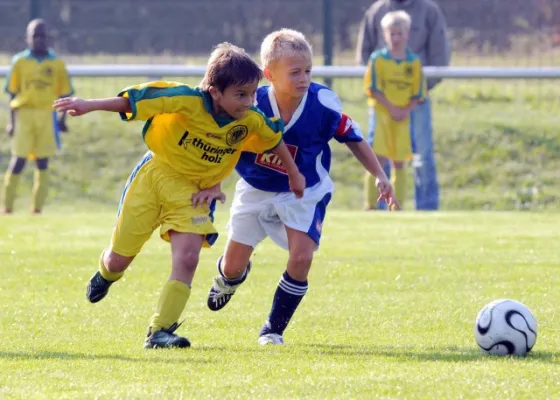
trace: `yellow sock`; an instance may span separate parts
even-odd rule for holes
[[[377,208],[377,202],[378,194],[377,189],[375,185],[375,178],[370,174],[366,172],[364,179],[364,191],[365,203],[364,205],[366,209],[370,209]]]
[[[402,205],[406,201],[407,189],[407,170],[404,168],[392,169],[392,182],[397,199]]]
[[[103,259],[104,253],[103,251],[99,260],[99,271],[102,277],[109,281],[113,282],[119,280],[124,274],[124,272],[112,272],[108,270],[104,264]]]
[[[5,176],[4,183],[4,197],[3,195],[4,201],[3,208],[8,211],[13,211],[13,208],[16,197],[17,187],[20,178],[20,174],[14,174],[8,171]]]
[[[178,280],[171,280],[166,283],[163,289],[159,299],[155,314],[152,317],[150,325],[151,331],[152,333],[160,330],[169,328],[173,323],[177,323],[184,309],[191,292],[190,286]]]
[[[32,206],[34,211],[41,211],[45,203],[47,197],[49,184],[49,175],[48,170],[43,170],[35,169],[34,176],[34,181],[32,202]]]

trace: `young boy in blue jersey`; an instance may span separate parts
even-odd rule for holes
[[[257,89],[257,105],[268,117],[280,117],[285,123],[284,140],[307,184],[302,199],[296,199],[289,191],[289,184],[284,165],[273,155],[244,152],[235,168],[242,178],[238,181],[230,213],[228,242],[223,255],[217,262],[219,274],[215,279],[208,296],[208,307],[216,312],[227,304],[236,290],[246,279],[251,267],[250,258],[256,246],[268,236],[281,247],[290,251],[287,267],[279,282],[268,319],[260,331],[259,344],[282,344],[284,331],[307,290],[307,278],[315,251],[319,244],[325,213],[333,192],[333,183],[329,175],[331,156],[329,142],[332,138],[347,145],[356,157],[377,180],[377,186],[383,199],[399,208],[391,186],[370,146],[363,139],[356,124],[342,112],[342,105],[337,95],[328,88],[311,81],[312,55],[311,46],[301,33],[286,28],[267,35],[261,46],[261,58],[265,76],[272,84]]]

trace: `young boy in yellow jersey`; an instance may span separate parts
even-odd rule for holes
[[[144,348],[190,347],[188,339],[175,334],[179,319],[188,299],[201,248],[211,246],[217,238],[217,232],[213,225],[213,213],[216,199],[224,200],[219,184],[234,168],[242,151],[266,152],[273,151],[287,166],[291,190],[301,198],[306,183],[282,140],[283,125],[280,120],[273,122],[253,106],[255,93],[262,74],[257,64],[241,48],[225,43],[218,46],[210,56],[205,76],[198,89],[174,82],[153,82],[127,88],[114,98],[91,100],[74,98],[60,99],[54,105],[60,111],[69,111],[70,115],[80,115],[97,110],[119,112],[123,121],[144,120],[143,136],[149,151],[133,171],[127,183],[120,201],[118,216],[110,247],[102,252],[99,263],[99,270],[89,281],[86,297],[93,303],[100,301],[107,293],[110,286],[119,279],[155,229],[159,226],[161,238],[171,243],[172,261],[171,275],[164,287],[149,326]]]
[[[73,91],[65,65],[48,47],[48,30],[45,21],[37,19],[30,22],[27,28],[28,49],[14,56],[9,76],[7,80],[6,89],[10,96],[11,120],[7,127],[8,134],[12,137],[12,158],[5,178],[3,190],[3,212],[7,214],[13,212],[19,178],[28,158],[33,158],[36,163],[32,201],[32,212],[41,213],[48,193],[48,160],[57,152],[57,141],[55,137],[55,123],[60,131],[67,131],[64,112],[57,123],[53,121],[52,103],[55,99],[72,95]]]
[[[422,73],[422,67],[420,59],[407,46],[411,21],[409,15],[403,11],[394,11],[386,14],[381,22],[387,47],[371,54],[364,80],[365,88],[370,104],[374,109],[373,149],[383,166],[388,160],[392,160],[392,180],[396,196],[401,202],[406,200],[407,178],[404,163],[412,157],[411,135],[410,128],[410,113],[423,96],[425,91],[425,80]],[[365,178],[365,209],[375,209],[376,197],[372,176],[367,174]]]

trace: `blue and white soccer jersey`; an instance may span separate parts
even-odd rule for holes
[[[316,83],[312,83],[289,123],[285,126],[284,140],[294,159],[301,173],[305,176],[307,187],[302,198],[298,200],[289,189],[289,181],[285,169],[276,155],[272,153],[260,154],[244,152],[235,168],[242,178],[237,184],[228,224],[229,239],[254,247],[268,236],[281,247],[288,249],[286,227],[306,233],[319,245],[326,209],[331,199],[334,186],[329,174],[331,159],[331,152],[328,142],[333,138],[342,143],[362,141],[362,137],[358,126],[349,117],[342,113],[342,105],[337,95],[326,87]],[[272,87],[264,86],[257,90],[257,106],[269,117],[280,117],[279,111]]]

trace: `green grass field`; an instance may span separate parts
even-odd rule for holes
[[[85,301],[85,284],[95,269],[100,250],[107,244],[115,215],[107,210],[80,212],[78,208],[53,210],[40,218],[22,214],[0,219],[0,324],[4,327],[0,358],[0,399],[77,398],[287,398],[441,398],[464,399],[555,398],[558,394],[560,351],[560,321],[556,316],[560,302],[557,245],[558,213],[367,213],[334,210],[328,214],[323,245],[315,259],[310,278],[310,290],[286,332],[286,347],[257,347],[257,333],[267,314],[275,287],[285,265],[286,253],[267,241],[256,251],[254,272],[225,309],[213,314],[205,305],[207,291],[215,272],[214,261],[223,248],[224,236],[212,250],[204,251],[180,332],[192,340],[192,349],[155,351],[142,349],[146,325],[170,268],[169,246],[154,236],[122,281],[112,287],[109,297],[94,306]],[[473,340],[473,322],[480,307],[497,298],[514,298],[530,306],[539,323],[539,336],[534,350],[526,359],[484,357]],[[223,227],[228,214],[220,212],[217,227]]]

